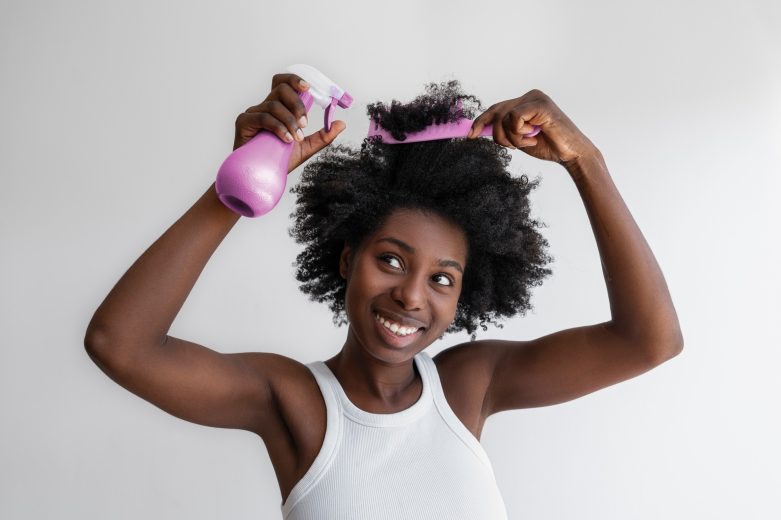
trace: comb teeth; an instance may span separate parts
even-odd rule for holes
[[[440,124],[434,124],[427,126],[424,130],[412,133],[408,133],[404,140],[398,140],[392,137],[390,133],[379,126],[379,123],[372,121],[370,127],[367,137],[380,136],[384,144],[399,144],[437,140],[463,137],[467,136],[473,124],[473,120],[465,118],[455,122]],[[481,132],[479,136],[493,136],[493,129],[492,125],[486,125]],[[524,134],[525,137],[531,137],[537,135],[541,129],[536,125],[534,125],[534,131],[528,134]]]
[[[368,136],[380,136],[385,144],[398,144],[436,140],[460,137],[464,137],[468,134],[473,121],[466,119],[457,122],[440,124],[434,124],[427,126],[424,130],[407,134],[405,140],[398,140],[392,137],[390,133],[380,127],[378,123],[372,121],[374,128],[369,131]]]

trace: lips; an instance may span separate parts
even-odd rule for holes
[[[379,308],[374,310],[374,313],[387,320],[398,325],[400,327],[405,327],[419,329],[426,329],[428,325],[414,318],[400,314],[396,312]]]
[[[427,329],[426,324],[416,319],[398,313],[393,311],[389,311],[379,308],[373,309],[373,319],[376,331],[385,344],[393,348],[403,348],[417,341],[424,333]]]
[[[421,329],[416,327],[412,327],[404,326],[386,319],[382,317],[378,314],[375,314],[375,319],[379,321],[385,328],[389,330],[393,333],[399,336],[406,336],[416,332]]]

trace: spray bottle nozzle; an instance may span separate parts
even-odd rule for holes
[[[324,118],[324,127],[328,133],[330,132],[332,120],[333,112],[333,107],[338,106],[342,108],[349,108],[353,101],[352,97],[348,92],[344,92],[340,98],[332,97],[331,102],[325,109]]]
[[[349,93],[345,92],[342,96],[338,101],[338,105],[342,108],[348,108],[352,105],[353,100],[352,96]]]
[[[286,70],[289,72],[297,75],[309,83],[310,87],[308,91],[312,96],[313,100],[325,110],[324,117],[324,126],[326,131],[330,131],[333,113],[333,107],[338,106],[342,108],[349,108],[353,101],[352,96],[323,74],[312,66],[302,64],[290,65]]]

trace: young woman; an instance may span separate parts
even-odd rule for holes
[[[285,519],[403,518],[507,518],[489,460],[478,441],[486,418],[498,412],[565,402],[638,375],[677,355],[684,345],[675,310],[656,260],[612,181],[601,154],[546,94],[536,90],[492,106],[476,118],[468,138],[388,145],[375,138],[366,139],[359,151],[331,143],[346,125],[341,121],[305,137],[306,113],[296,93],[309,87],[294,74],[275,75],[268,98],[237,117],[234,150],[263,128],[294,144],[289,172],[326,147],[306,168],[294,191],[298,197],[292,236],[306,247],[298,258],[297,278],[311,298],[329,304],[337,324],[349,324],[342,349],[331,359],[306,365],[279,354],[257,352],[225,354],[166,334],[209,258],[239,218],[218,200],[213,186],[130,267],[97,310],[86,332],[85,347],[96,364],[118,384],[177,417],[199,424],[248,430],[262,437],[279,481]],[[505,171],[511,157],[505,148],[519,149],[532,156],[561,164],[578,187],[595,235],[610,299],[611,320],[599,324],[569,329],[528,341],[474,340],[477,328],[529,310],[530,289],[549,275],[547,245],[530,216],[528,194],[536,185]],[[476,115],[481,109],[478,99],[462,93],[457,82],[431,86],[410,104],[369,105],[369,116],[397,139],[428,125]],[[449,347],[432,358],[424,350],[443,334],[463,330],[472,334],[472,341]],[[487,124],[492,127],[493,139],[476,138]],[[534,124],[542,129],[536,137],[525,137]]]

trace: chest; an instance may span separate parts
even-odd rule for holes
[[[277,435],[264,439],[270,458],[275,469],[283,498],[286,498],[294,486],[308,471],[323,446],[326,430],[326,408],[322,394],[314,378],[310,376],[308,380],[302,380],[298,386],[300,390],[297,399],[292,398],[280,407],[280,422]],[[437,370],[446,401],[456,417],[476,439],[480,439],[485,419],[482,412],[487,384],[467,369],[468,364],[445,362],[437,364]],[[353,402],[360,407],[366,407],[364,403]]]

